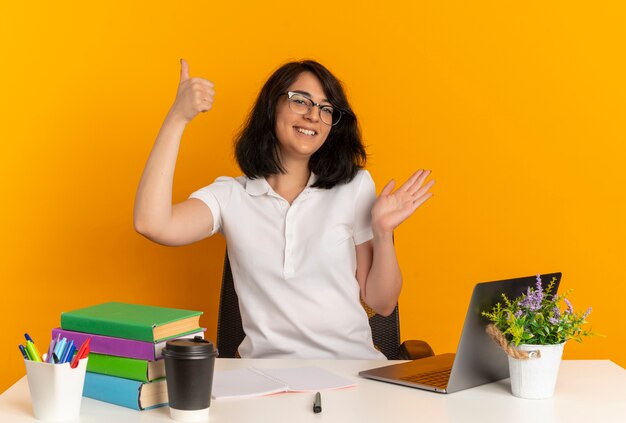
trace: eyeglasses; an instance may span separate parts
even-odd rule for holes
[[[334,126],[339,122],[342,116],[343,112],[331,105],[323,105],[314,102],[310,99],[299,93],[291,92],[292,91],[281,94],[281,95],[288,95],[288,102],[290,110],[298,114],[304,115],[310,113],[313,107],[317,106],[319,110],[319,115],[322,122],[328,125]]]

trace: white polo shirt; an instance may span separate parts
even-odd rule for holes
[[[376,198],[375,185],[368,171],[361,170],[350,183],[338,185],[331,189],[311,188],[317,177],[312,173],[305,189],[291,204],[273,191],[264,177],[259,179],[220,177],[212,184],[193,193],[190,197],[202,200],[210,208],[214,222],[213,233],[220,231],[225,237],[236,290],[238,295],[243,327],[246,337],[238,349],[242,358],[385,359],[384,355],[374,348],[367,315],[360,302],[360,291],[356,276],[356,246],[371,239],[371,208]]]

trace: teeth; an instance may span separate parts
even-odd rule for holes
[[[302,128],[296,127],[296,129],[297,131],[306,135],[312,136],[315,135],[316,132],[311,130],[304,129]]]

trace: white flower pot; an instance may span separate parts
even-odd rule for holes
[[[528,399],[543,399],[552,397],[554,392],[561,359],[565,343],[553,345],[520,345],[516,347],[518,350],[527,351],[540,351],[540,358],[530,358],[525,360],[508,357],[509,363],[510,377],[512,394],[518,397]]]

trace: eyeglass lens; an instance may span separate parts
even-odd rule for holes
[[[293,94],[289,99],[289,106],[292,111],[299,114],[307,114],[314,106],[312,100],[297,94]],[[342,114],[329,105],[322,105],[319,109],[319,115],[322,122],[328,125],[333,125],[337,124]]]

